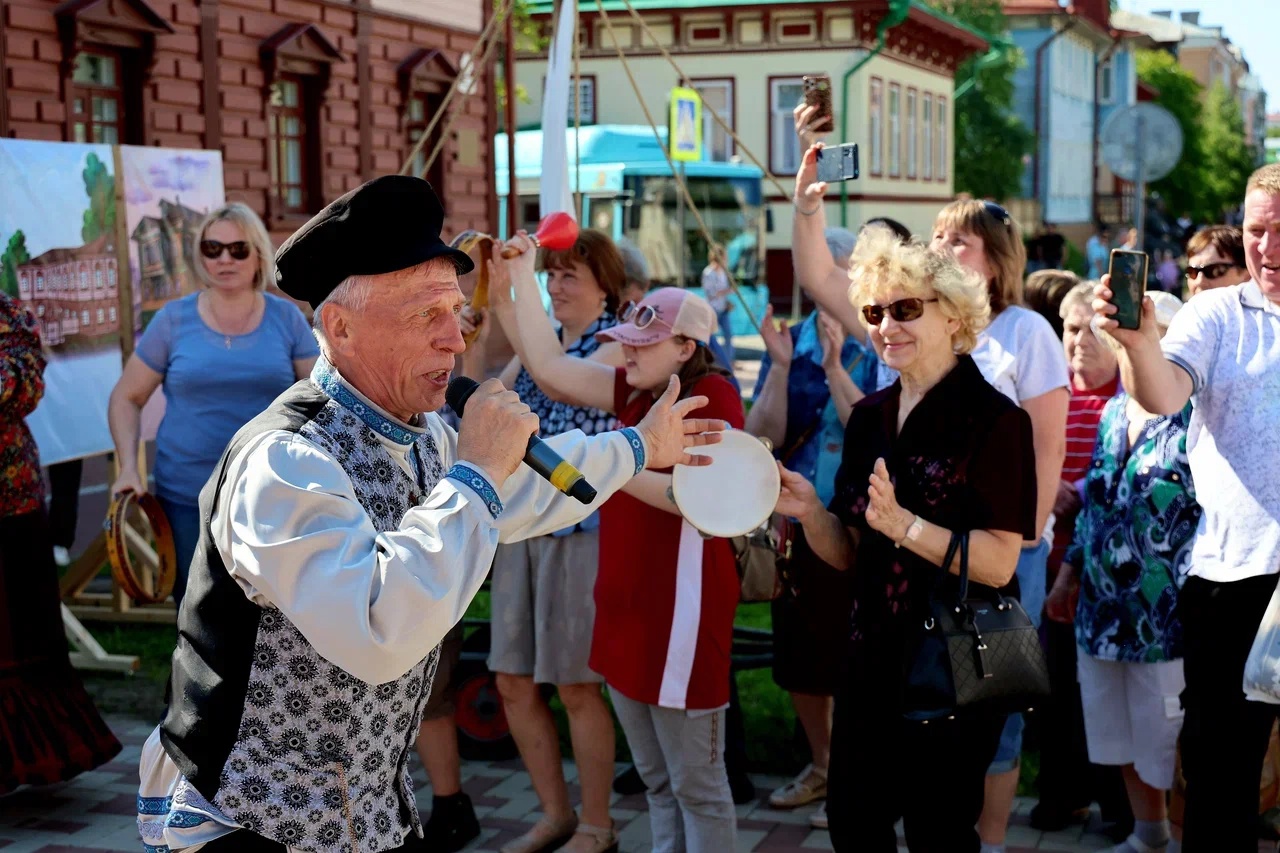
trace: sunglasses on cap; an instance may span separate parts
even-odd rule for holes
[[[925,304],[940,301],[936,298],[927,299],[912,297],[895,301],[885,306],[870,304],[862,306],[861,312],[864,319],[870,326],[879,326],[882,322],[886,313],[897,322],[909,322],[917,319],[923,315]]]
[[[982,202],[984,210],[991,216],[1001,222],[1006,226],[1010,226],[1012,221],[1010,215],[1007,210],[997,203],[987,201]]]
[[[226,243],[213,240],[202,240],[200,244],[200,250],[204,257],[216,261],[225,249],[234,260],[243,260],[249,257],[251,250],[250,244],[245,241],[237,241]]]
[[[640,330],[647,329],[658,317],[656,309],[647,305],[642,307],[634,302],[628,302],[623,308],[619,316],[621,322],[630,323]]]
[[[1191,279],[1202,276],[1207,279],[1214,280],[1219,278],[1224,275],[1231,269],[1236,266],[1234,263],[1224,262],[1219,262],[1203,266],[1187,265],[1187,278]]]

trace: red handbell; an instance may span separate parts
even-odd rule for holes
[[[577,221],[567,212],[554,212],[544,217],[531,238],[537,248],[544,248],[555,251],[562,251],[572,248],[579,235],[579,227]],[[514,248],[508,247],[502,253],[503,258],[512,258],[519,254]]]

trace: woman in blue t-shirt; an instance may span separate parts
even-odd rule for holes
[[[120,472],[111,493],[147,491],[138,466],[141,410],[158,386],[164,388],[165,412],[156,436],[155,493],[174,531],[178,574],[172,595],[180,605],[199,534],[198,496],[233,434],[294,382],[308,375],[319,351],[303,313],[289,301],[264,292],[274,281],[273,249],[266,228],[251,208],[235,202],[212,212],[202,224],[197,245],[201,256],[193,271],[201,290],[166,304],[150,321],[111,395],[108,416]]]

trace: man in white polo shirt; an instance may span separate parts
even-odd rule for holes
[[[1198,498],[1204,510],[1195,540],[1189,576],[1181,592],[1178,607],[1185,634],[1185,719],[1182,737],[1183,768],[1188,783],[1184,843],[1185,853],[1257,851],[1256,820],[1259,779],[1272,725],[1280,706],[1246,701],[1242,689],[1243,665],[1280,573],[1280,163],[1259,168],[1247,183],[1244,207],[1244,248],[1251,281],[1197,295],[1177,314],[1162,342],[1158,337],[1151,300],[1145,301],[1140,331],[1119,330],[1111,318],[1101,323],[1124,347],[1120,357],[1123,385],[1144,408],[1157,414],[1175,414],[1191,399],[1194,406],[1188,438],[1189,459]],[[1106,276],[1095,292],[1095,309],[1108,316],[1114,312]]]

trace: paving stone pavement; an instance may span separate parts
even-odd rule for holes
[[[111,763],[60,785],[22,789],[0,799],[0,853],[138,853],[143,849],[135,827],[137,764],[141,747],[155,723],[120,717],[107,719],[125,748]],[[464,788],[471,797],[483,828],[481,836],[467,849],[481,853],[490,853],[524,832],[538,817],[537,802],[523,768],[518,761],[501,762],[470,762],[463,765]],[[807,818],[813,807],[783,813],[767,808],[767,793],[784,780],[774,777],[756,776],[757,801],[738,808],[738,853],[797,853],[832,849],[826,832],[810,829]],[[1039,833],[1026,824],[1031,802],[1019,801],[1007,841],[1009,853],[1027,853],[1038,850],[1083,853],[1108,849],[1112,842],[1096,832],[1099,822],[1096,813],[1088,825],[1057,833]],[[614,796],[613,815],[619,828],[622,852],[637,853],[651,848],[646,804],[643,795],[623,797]],[[418,786],[418,801],[425,814],[432,800],[423,770],[417,765],[414,776]],[[578,796],[572,765],[565,765],[573,797]]]

